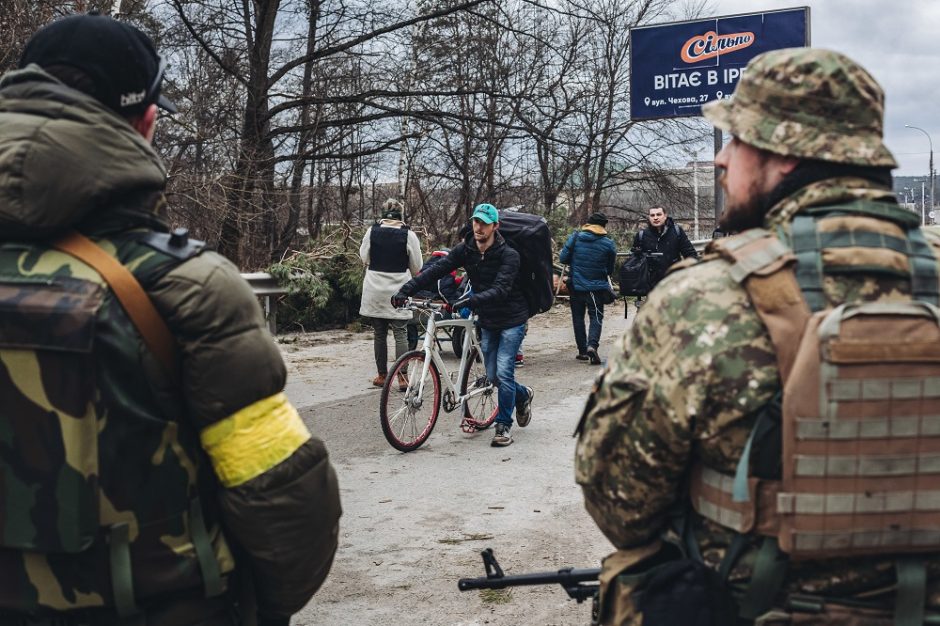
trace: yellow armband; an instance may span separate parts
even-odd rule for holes
[[[311,438],[311,434],[284,393],[279,393],[254,403],[201,431],[200,436],[202,446],[209,456],[216,474],[224,487],[236,487],[266,472],[288,458],[302,445]]]

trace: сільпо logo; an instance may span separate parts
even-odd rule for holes
[[[719,35],[714,31],[709,31],[701,35],[697,35],[692,37],[684,43],[681,52],[681,59],[687,63],[695,63],[749,47],[755,42],[754,32],[745,32]]]

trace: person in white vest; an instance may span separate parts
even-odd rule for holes
[[[360,258],[367,267],[363,283],[360,315],[371,318],[374,330],[374,352],[377,374],[371,384],[380,387],[384,385],[388,369],[387,335],[390,326],[395,339],[395,359],[399,358],[407,349],[407,324],[412,316],[412,311],[392,308],[390,299],[402,285],[418,274],[422,264],[421,246],[417,236],[402,220],[402,205],[398,200],[390,199],[384,204],[383,219],[367,230],[360,246]],[[407,387],[407,381],[400,381],[400,386]]]

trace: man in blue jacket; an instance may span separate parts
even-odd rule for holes
[[[402,307],[409,296],[434,284],[441,278],[459,267],[465,268],[473,293],[453,304],[455,309],[467,306],[477,313],[481,334],[481,345],[488,379],[498,382],[498,410],[493,446],[507,446],[513,443],[511,432],[514,408],[518,425],[524,428],[531,419],[531,405],[534,395],[532,388],[516,383],[514,374],[515,358],[525,333],[525,326],[529,316],[528,304],[518,284],[521,259],[518,252],[509,245],[499,233],[499,212],[493,205],[484,203],[477,206],[471,218],[472,230],[448,255],[405,284],[391,300],[393,306]]]
[[[590,360],[591,364],[601,364],[597,350],[602,329],[604,314],[604,297],[610,291],[608,277],[613,273],[616,256],[616,247],[605,229],[608,219],[604,213],[595,212],[588,219],[586,224],[570,235],[559,255],[560,262],[569,265],[571,278],[570,304],[574,333],[578,351],[576,358],[580,360]],[[585,333],[584,315],[586,310],[590,318],[589,333]]]

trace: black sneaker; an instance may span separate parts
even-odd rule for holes
[[[587,351],[587,355],[592,365],[597,365],[601,364],[601,360],[595,348],[589,347]]]
[[[513,441],[511,434],[511,426],[498,423],[496,426],[495,433],[490,446],[497,447],[503,447],[511,445]]]
[[[585,352],[579,352],[575,358],[580,361],[587,361],[589,358],[588,354]]]
[[[516,407],[516,418],[517,424],[521,427],[527,426],[531,420],[532,415],[531,410],[531,405],[534,398],[534,390],[530,387],[525,386],[528,396],[526,401]]]

